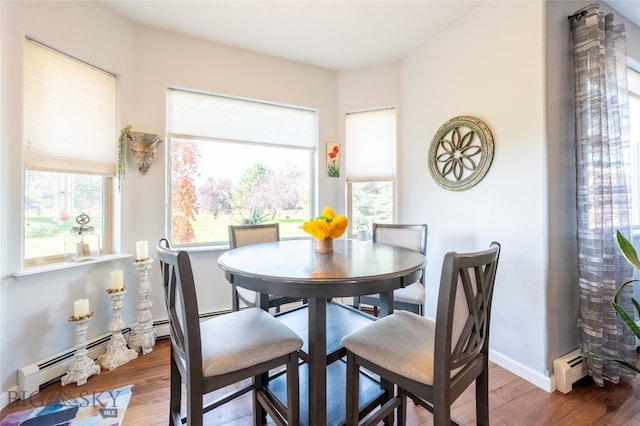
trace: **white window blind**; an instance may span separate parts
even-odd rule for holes
[[[396,174],[396,112],[395,107],[375,110],[351,113],[346,114],[345,174],[348,180],[358,180],[376,178],[393,178]]]
[[[34,170],[114,176],[116,161],[115,112],[115,76],[64,54],[27,39],[24,51],[24,154],[25,168]]]
[[[316,128],[314,111],[295,107],[283,106],[268,103],[175,89],[170,89],[168,93],[168,128],[170,137],[183,136],[194,136],[233,141],[242,141],[312,148],[315,143],[314,135]]]

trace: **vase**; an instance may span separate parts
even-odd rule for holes
[[[315,242],[315,252],[320,253],[332,253],[333,251],[333,239],[329,238],[325,238],[327,239],[316,239]]]

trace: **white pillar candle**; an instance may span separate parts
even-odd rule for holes
[[[89,309],[89,299],[79,299],[75,301],[74,302],[74,316],[78,318],[86,316],[90,312]]]
[[[113,290],[119,290],[123,289],[124,285],[123,284],[123,271],[121,270],[113,270],[115,271],[111,271],[111,283],[110,288]]]
[[[138,241],[136,244],[136,259],[139,260],[144,260],[148,259],[148,246],[147,241]]]

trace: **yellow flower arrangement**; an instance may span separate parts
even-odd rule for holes
[[[332,239],[339,238],[345,231],[348,225],[348,218],[344,215],[336,215],[332,209],[326,206],[323,210],[321,215],[314,219],[304,222],[302,226],[303,230],[319,240]]]

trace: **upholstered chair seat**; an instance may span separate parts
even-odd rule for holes
[[[202,348],[203,375],[208,376],[220,375],[239,370],[268,361],[299,350],[302,346],[302,342],[298,335],[275,319],[264,310],[257,308],[250,308],[233,315],[222,315],[203,322],[200,324]]]

